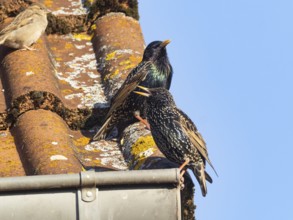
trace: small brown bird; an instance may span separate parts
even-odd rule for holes
[[[152,135],[160,151],[165,155],[167,159],[180,165],[180,170],[185,167],[190,168],[193,172],[200,185],[203,197],[207,195],[206,180],[212,184],[212,179],[205,170],[206,160],[210,165],[214,169],[208,156],[206,145],[201,135],[192,121],[184,112],[177,108],[172,96],[168,90],[164,88],[149,88],[138,86],[141,89],[145,92],[137,91],[133,91],[136,93],[148,97],[147,102],[147,108],[146,113],[148,122],[149,122]]]
[[[47,19],[47,15],[48,11],[45,6],[39,3],[34,3],[22,12],[16,16],[12,23],[0,31],[0,43],[8,47],[16,49],[20,49],[35,50],[29,46],[36,42],[44,32],[46,28],[48,23]]]

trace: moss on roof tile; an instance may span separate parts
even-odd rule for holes
[[[90,8],[89,19],[95,20],[95,19],[104,15],[111,12],[121,12],[125,14],[127,16],[135,18],[133,19],[139,20],[138,5],[138,4],[137,0],[96,0],[91,6]]]

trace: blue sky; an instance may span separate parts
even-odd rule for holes
[[[293,1],[251,0],[241,0],[203,1],[187,0],[182,2],[166,0],[139,0],[140,20],[146,43],[156,40],[170,39],[172,41],[168,47],[168,54],[174,69],[174,76],[171,88],[172,93],[178,106],[191,117],[206,140],[211,159],[219,174],[218,179],[209,167],[208,172],[214,177],[214,183],[208,186],[208,194],[206,198],[202,198],[198,184],[196,188],[197,219],[245,220],[249,219],[284,220],[293,219],[293,176],[292,172],[293,138],[293,96],[293,24]]]

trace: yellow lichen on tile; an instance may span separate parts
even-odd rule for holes
[[[123,61],[119,63],[120,66],[124,66],[123,69],[126,70],[135,68],[137,64],[141,61],[141,57],[139,56],[137,56],[131,55],[128,59]]]
[[[53,4],[53,0],[45,0],[44,3],[45,6],[50,8],[50,6],[51,8]]]
[[[146,160],[148,158],[141,158],[136,161],[132,163],[136,165],[132,168],[135,170],[139,170],[141,168],[139,167],[143,167],[142,166]]]
[[[68,84],[68,82],[64,80],[59,80],[59,84],[60,83],[65,85],[66,84]]]
[[[42,44],[43,42],[42,38],[39,38],[36,43],[38,43]]]
[[[132,146],[131,152],[134,156],[138,155],[143,152],[151,148],[155,150],[155,149],[151,147],[156,145],[155,144],[153,137],[151,135],[145,136],[138,138],[138,139]]]
[[[152,136],[151,135],[145,136],[139,138],[132,146],[131,151],[131,153],[133,157],[131,164],[134,165],[134,169],[139,169],[141,166],[149,156],[151,156],[156,150],[156,149],[152,147],[155,146],[155,143]]]
[[[62,94],[66,95],[74,93],[73,92],[73,90],[69,89],[64,89],[60,92],[62,92]]]
[[[141,56],[139,56],[131,55],[129,58],[130,62],[134,64],[139,64],[137,63],[141,62],[142,59]]]
[[[73,45],[70,43],[66,42],[65,45],[64,49],[65,47],[65,49],[69,49],[73,48]]]
[[[120,66],[125,65],[129,65],[131,63],[130,60],[126,60],[119,63]]]
[[[108,54],[107,54],[105,59],[106,61],[114,59],[116,54],[116,51],[113,52]]]
[[[77,146],[84,146],[88,144],[90,139],[90,138],[85,137],[81,137],[81,138],[74,140],[73,141],[74,145]]]
[[[92,39],[93,35],[89,35],[85,33],[77,33],[79,34],[75,33],[77,34],[73,34],[73,38],[79,41],[83,40],[87,40],[90,41]]]
[[[130,64],[128,65],[123,68],[125,70],[132,69],[137,65],[134,64]]]
[[[96,159],[91,162],[92,163],[97,166],[100,166],[101,164],[101,160],[96,158]]]
[[[101,164],[101,160],[97,158],[93,155],[91,155],[93,154],[89,155],[81,157],[83,159],[80,159],[80,161],[84,167],[99,167],[103,164]]]
[[[91,26],[91,30],[95,30],[96,28],[96,24],[94,24]]]
[[[115,71],[107,75],[106,74],[105,80],[107,80],[115,78],[119,73],[119,69],[116,69]]]

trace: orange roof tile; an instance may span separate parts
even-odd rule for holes
[[[124,131],[122,139],[119,144],[116,140],[105,140],[88,143],[97,130],[108,106],[108,101],[120,86],[127,75],[141,60],[144,47],[144,40],[138,21],[121,13],[109,13],[95,21],[83,20],[85,28],[91,26],[92,31],[75,33],[45,35],[34,45],[35,51],[14,50],[0,46],[0,74],[1,78],[0,95],[0,146],[0,176],[16,176],[40,174],[77,173],[83,169],[110,170],[144,169],[176,166],[164,158],[156,146],[148,130],[138,123],[130,126]],[[73,26],[80,22],[81,16],[86,17],[87,10],[80,5],[78,0],[68,1],[45,1],[45,5],[54,12],[56,19],[62,18],[78,19],[77,23],[71,22]],[[0,0],[0,5],[6,6],[5,10],[0,11],[0,19],[8,17],[8,11],[19,11],[20,6],[26,6],[25,0],[20,2]],[[189,201],[185,208],[187,212],[186,216],[193,216],[193,206],[189,200],[193,198],[192,186],[187,180],[184,201]],[[97,17],[99,13],[96,7],[91,7],[96,10],[90,17]],[[123,1],[124,9],[128,1]],[[56,33],[57,24],[52,32]]]

